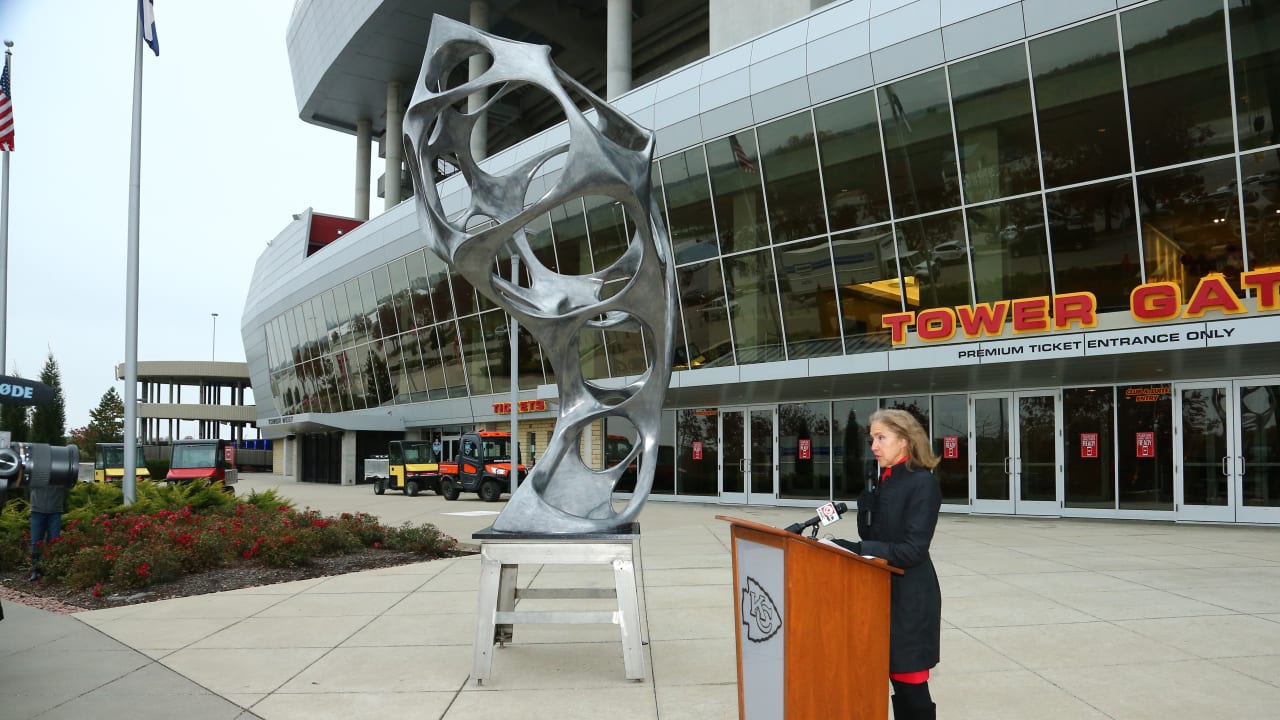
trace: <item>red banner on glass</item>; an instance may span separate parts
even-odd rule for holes
[[[798,439],[798,460],[811,460],[812,456],[811,439]]]
[[[224,458],[226,463],[233,466],[235,462],[235,446],[230,444],[229,444],[224,447]]]
[[[1141,458],[1155,458],[1154,436],[1154,432],[1136,432],[1136,457]]]
[[[959,436],[944,436],[943,441],[943,459],[957,459],[959,456]]]
[[[1080,433],[1080,458],[1098,458],[1098,433]]]
[[[703,459],[703,443],[700,441],[693,441],[692,446],[692,459],[699,461]]]

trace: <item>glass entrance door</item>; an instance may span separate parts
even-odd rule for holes
[[[759,407],[725,409],[720,412],[722,457],[720,499],[728,503],[759,504],[773,504],[777,501],[776,407]]]
[[[1061,506],[1061,458],[1059,398],[1056,393],[1026,392],[972,395],[970,404],[971,452],[971,491],[974,513],[1057,515]]]
[[[1175,484],[1179,519],[1229,522],[1280,523],[1280,426],[1277,422],[1277,411],[1280,407],[1280,378],[1179,384],[1176,395],[1177,441],[1181,452],[1176,453]]]

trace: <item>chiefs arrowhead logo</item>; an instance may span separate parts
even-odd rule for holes
[[[746,585],[742,590],[741,607],[742,624],[746,627],[748,639],[755,643],[765,642],[774,636],[781,627],[782,619],[773,599],[754,578],[747,576]]]

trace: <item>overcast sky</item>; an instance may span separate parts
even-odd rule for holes
[[[138,360],[208,360],[245,361],[240,322],[253,265],[266,244],[298,213],[312,206],[319,212],[351,216],[353,203],[354,138],[299,121],[284,42],[292,0],[221,0],[214,2],[155,0],[159,57],[144,47]],[[89,414],[110,387],[125,395],[113,369],[125,360],[126,296],[130,139],[137,0],[0,0],[0,36],[13,41],[12,82],[16,137],[10,160],[6,373],[37,378],[50,351],[60,366],[69,430],[89,423]],[[185,391],[183,401],[195,401],[194,391]]]

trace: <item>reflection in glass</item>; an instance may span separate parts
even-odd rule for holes
[[[746,485],[746,435],[745,411],[720,411],[722,449],[724,461],[722,469],[721,493],[745,493]]]
[[[566,275],[583,275],[593,273],[593,267],[587,235],[587,226],[582,199],[578,198],[557,206],[550,211],[551,222],[559,273]]]
[[[835,452],[833,458],[833,498],[837,500],[855,500],[870,484],[872,478],[877,477],[875,459],[871,451],[868,418],[879,406],[875,399],[839,400],[833,403],[833,427],[832,434],[835,441]]]
[[[822,192],[817,166],[817,158],[811,117],[807,111],[757,127],[756,132],[758,137],[773,239],[774,243],[812,236],[825,231],[826,227],[823,221]]]
[[[511,358],[509,335],[509,327],[505,313],[501,311],[490,311],[479,314],[480,322],[483,332],[484,345],[486,352],[486,363],[493,393],[509,393],[511,388],[510,377],[511,368],[510,364]]]
[[[717,409],[683,409],[677,411],[676,434],[676,491],[677,495],[712,496],[717,494],[717,470],[719,462],[719,438]]]
[[[826,237],[774,248],[774,261],[777,269],[788,357],[793,359],[841,354],[839,313],[834,283],[829,244]]]
[[[1277,107],[1280,102],[1280,27],[1280,3],[1256,0],[1229,0],[1229,15],[1241,151],[1280,143],[1280,130],[1277,126]]]
[[[805,498],[828,499],[831,491],[831,442],[830,403],[824,401],[799,404],[782,404],[778,406],[779,430],[778,434],[779,474],[779,498]]]
[[[422,351],[417,331],[411,331],[398,337],[408,383],[402,388],[402,392],[408,392],[408,402],[418,402],[430,400]]]
[[[1234,148],[1225,33],[1222,4],[1200,0],[1164,0],[1121,13],[1121,17],[1136,169],[1140,171],[1228,153]]]
[[[550,215],[544,213],[531,220],[524,228],[526,240],[538,261],[545,267],[554,272],[558,272],[558,265],[555,254],[554,238],[552,233]]]
[[[903,300],[897,274],[897,259],[894,250],[893,233],[889,225],[835,235],[830,242],[840,306],[840,321],[842,325],[846,353],[886,350],[890,343],[888,332],[880,322],[883,314],[903,311]],[[913,306],[919,304],[918,286],[913,283],[907,288],[913,296]]]
[[[425,252],[425,259],[427,271],[427,286],[436,321],[440,322],[457,317],[458,313],[453,300],[450,283],[450,273],[448,267],[442,259],[432,252]],[[472,301],[464,296],[466,308],[472,307]],[[460,285],[459,288],[469,287]]]
[[[628,246],[632,223],[621,204],[611,198],[600,196],[587,196],[584,200],[589,231],[594,267],[598,269],[607,268],[619,258]]]
[[[939,69],[881,87],[877,92],[895,217],[903,217],[958,206],[960,202],[950,106],[943,69]]]
[[[675,262],[680,264],[714,257],[718,252],[703,148],[699,146],[665,159],[660,162],[670,225],[669,229]]]
[[[774,409],[750,410],[750,469],[751,475],[750,492],[757,494],[774,494],[775,440],[774,417]]]
[[[813,115],[817,133],[830,226],[832,230],[847,229],[889,220],[890,216],[883,155],[873,92],[865,92],[813,109]]]
[[[981,303],[1051,294],[1050,262],[1044,229],[1044,214],[1040,195],[968,209],[969,238],[973,249],[972,260],[977,302]],[[1052,216],[1049,222],[1065,228],[1068,219]]]
[[[726,254],[756,248],[769,243],[754,133],[748,130],[706,144],[706,151],[721,253]]]
[[[1066,507],[1081,508],[1115,509],[1114,388],[1108,387],[1067,388],[1063,390],[1063,424],[1064,490]]]
[[[1020,44],[951,65],[948,69],[963,176],[965,202],[972,203],[1040,190],[1039,168],[1036,157],[1035,133],[1024,46]]]
[[[944,265],[939,258],[941,249],[966,246],[962,216],[959,210],[900,222],[894,224],[898,235],[898,262],[906,293],[907,309],[916,311],[935,307],[946,307],[971,304],[971,298],[968,265],[964,263]]]
[[[598,379],[610,377],[607,351],[603,332],[598,330],[584,329],[578,336],[578,344],[579,360],[582,376],[586,379]]]
[[[357,279],[357,285],[360,301],[369,338],[375,340],[382,337],[384,333],[380,323],[379,310],[372,272],[361,275]]]
[[[646,349],[648,343],[641,333],[626,332],[609,330],[603,333],[606,348],[612,377],[620,377],[637,376],[642,374],[647,370]]]
[[[1183,495],[1180,502],[1185,505],[1226,507],[1229,499],[1228,479],[1223,470],[1229,466],[1225,404],[1228,393],[1224,387],[1210,388],[1186,388],[1181,391],[1181,453],[1183,460]]]
[[[1277,412],[1280,408],[1280,385],[1255,385],[1239,387],[1239,407],[1241,434],[1242,486],[1242,504],[1251,507],[1280,507],[1280,424],[1277,420]]]
[[[911,414],[928,434],[931,426],[929,395],[917,395],[915,396],[901,396],[880,398],[880,408],[904,410]]]
[[[449,397],[464,397],[468,395],[464,366],[463,345],[454,322],[445,322],[436,326],[436,333],[439,338],[441,358],[445,383],[444,387],[448,388]]]
[[[724,258],[727,307],[732,323],[737,363],[742,364],[781,360],[785,359],[779,312],[779,302],[774,272],[772,253],[767,249]]]
[[[1019,501],[1057,501],[1056,480],[1056,437],[1055,398],[1051,396],[1026,396],[1017,398],[1019,427],[1018,434]]]
[[[932,449],[941,462],[933,471],[940,483],[943,504],[969,504],[968,461],[968,407],[967,396],[963,394],[937,395],[932,397]],[[948,458],[948,447],[952,448],[950,453],[953,457]]]
[[[683,312],[690,368],[732,365],[734,360],[720,264],[717,259],[676,269],[677,287]]]
[[[1092,292],[1097,300],[1099,312],[1123,311],[1129,308],[1131,290],[1142,282],[1137,235],[1133,207],[1133,187],[1130,179],[1100,183],[1046,194],[1056,293]]]
[[[483,342],[483,331],[478,314],[459,319],[457,324],[461,350],[461,360],[465,368],[467,381],[471,395],[484,395],[492,392],[492,386],[488,372],[488,365]]]
[[[1011,500],[1011,483],[1008,471],[1010,462],[1009,443],[1010,422],[1009,415],[1009,400],[1003,397],[993,398],[974,398],[973,403],[976,481],[976,500]]]
[[[1029,42],[1045,185],[1054,187],[1127,173],[1131,170],[1116,22],[1111,16],[1042,37]]]
[[[1172,402],[1169,384],[1151,384],[1140,386],[1120,386],[1117,390],[1117,430],[1119,463],[1117,469],[1118,509],[1149,510],[1173,510]]]
[[[1248,268],[1255,269],[1280,265],[1280,154],[1273,150],[1241,154],[1240,159],[1243,188]],[[1280,90],[1277,94],[1280,102]]]
[[[394,391],[392,401],[397,404],[410,403],[413,390],[413,381],[406,367],[406,355],[411,354],[416,358],[416,348],[411,347],[416,344],[416,340],[412,334],[387,337],[382,344],[382,349],[387,359],[388,367]],[[405,346],[405,337],[411,345],[408,350]],[[421,372],[419,368],[419,385],[421,382]]]
[[[418,250],[408,255],[405,259],[411,310],[415,328],[426,327],[434,322],[434,313],[431,306],[430,297],[430,283],[427,273],[425,250]]]
[[[1223,273],[1231,287],[1239,291],[1238,281],[1243,262],[1240,234],[1235,160],[1227,159],[1137,177],[1147,282],[1164,281],[1178,283],[1186,298],[1204,275],[1213,272]]]
[[[677,413],[673,410],[663,410],[661,416],[660,427],[658,439],[658,452],[651,494],[666,495],[671,495],[675,493],[676,448],[675,444],[676,436],[676,421]]]
[[[348,387],[352,402],[352,409],[359,410],[369,407],[369,400],[366,396],[366,380],[363,367],[364,359],[357,346],[344,351],[338,359],[346,374]]]

